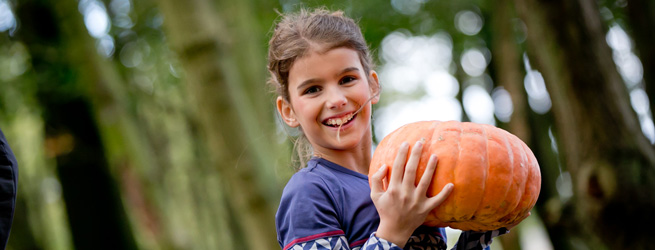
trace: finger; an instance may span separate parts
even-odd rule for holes
[[[383,185],[383,180],[386,176],[387,174],[387,170],[386,172],[387,166],[383,165],[372,175],[371,180],[371,194],[384,192]]]
[[[432,154],[430,157],[425,170],[417,187],[417,192],[419,192],[423,194],[427,194],[427,190],[431,183],[433,178],[434,173],[436,170],[438,159],[436,155]]]
[[[423,144],[421,141],[417,141],[411,151],[409,159],[405,168],[405,173],[403,179],[403,185],[406,190],[410,190],[415,188],[415,184],[417,168],[418,164],[420,160],[421,154],[423,148]]]
[[[444,187],[439,194],[435,195],[434,197],[428,198],[427,202],[425,203],[428,205],[428,209],[433,209],[438,206],[446,200],[451,193],[455,186],[451,183],[447,183]]]
[[[409,146],[407,142],[403,142],[400,147],[398,151],[397,155],[394,161],[394,164],[392,168],[391,175],[389,183],[389,186],[396,185],[396,183],[401,183],[403,177],[405,162],[406,164],[406,159]]]

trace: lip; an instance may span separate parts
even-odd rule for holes
[[[335,130],[339,129],[339,125],[334,127],[326,125],[327,121],[331,119],[343,118],[350,114],[354,114],[352,119],[346,123],[341,126],[341,130],[343,130],[349,126],[350,125],[352,125],[352,122],[357,118],[358,114],[353,111],[348,111],[350,112],[345,112],[326,118],[321,121],[321,124],[331,129],[335,129]]]

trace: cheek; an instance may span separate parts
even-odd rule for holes
[[[297,100],[293,105],[294,109],[297,119],[304,121],[309,120],[313,120],[317,113],[316,108],[312,106],[312,102],[305,101],[301,99],[302,100]]]
[[[367,86],[363,85],[357,89],[357,95],[356,99],[359,105],[365,105],[369,104],[369,100],[372,101],[373,101],[372,97],[373,97],[375,93],[371,93],[370,88]]]

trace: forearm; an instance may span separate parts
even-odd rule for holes
[[[395,244],[400,248],[404,248],[404,247],[411,235],[412,235],[413,231],[405,230],[400,230],[396,227],[381,222],[376,233],[373,233],[378,237],[384,239]]]

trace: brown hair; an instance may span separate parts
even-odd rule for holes
[[[323,8],[310,12],[305,10],[292,14],[285,14],[276,25],[269,43],[268,58],[268,69],[271,75],[269,82],[275,89],[278,95],[290,103],[288,87],[289,72],[294,62],[309,53],[314,49],[320,48],[326,51],[343,47],[355,50],[358,54],[364,71],[367,76],[374,67],[369,49],[359,27],[354,20],[346,16],[340,11],[331,12]],[[312,149],[302,131],[293,144],[301,167],[305,165],[306,161],[311,157]]]

